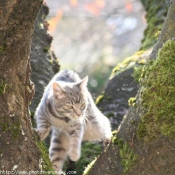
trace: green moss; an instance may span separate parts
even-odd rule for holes
[[[45,52],[49,52],[49,48],[48,47],[44,47],[43,50]]]
[[[39,141],[38,137],[36,133],[34,133],[35,142],[37,147],[40,152],[41,156],[40,165],[41,166],[43,171],[49,172],[53,172],[51,173],[54,174],[54,169],[53,171],[52,165],[48,156],[49,155],[47,147],[45,143],[46,142]]]
[[[0,54],[4,52],[6,49],[6,47],[4,46],[0,46]]]
[[[114,77],[116,74],[121,72],[125,70],[129,67],[135,66],[136,64],[140,65],[145,64],[146,60],[145,62],[145,59],[140,59],[141,57],[145,52],[144,50],[141,50],[137,52],[133,55],[129,57],[128,57],[122,62],[118,64],[117,65],[112,71],[112,73],[110,77],[110,79]]]
[[[113,112],[110,112],[106,115],[108,118],[111,117],[115,116]]]
[[[16,117],[15,120],[12,122],[10,122],[8,121],[6,116],[3,116],[1,119],[1,127],[0,131],[3,133],[6,132],[4,133],[8,132],[11,137],[12,141],[14,138],[14,140],[18,139],[20,134],[21,134],[21,129],[20,122]]]
[[[118,146],[119,150],[120,156],[122,160],[121,165],[122,163],[123,169],[123,174],[127,174],[132,167],[134,167],[135,164],[137,159],[137,155],[134,153],[133,149],[127,142],[122,140],[122,139],[117,138],[117,136],[114,136],[112,139],[112,143]]]
[[[145,65],[146,61],[146,59],[142,59],[137,62],[141,65]]]
[[[149,21],[147,29],[144,32],[145,37],[142,41],[142,45],[141,49],[147,49],[151,47],[156,43],[157,39],[157,32],[161,30],[163,24],[163,20],[161,19],[157,19],[156,17],[152,17]],[[159,23],[159,24],[156,28],[155,25],[156,27],[155,23]]]
[[[158,38],[161,33],[161,31],[157,31],[155,35],[156,38],[158,39]]]
[[[113,98],[109,96],[107,98],[108,102],[109,101]]]
[[[96,99],[96,102],[95,103],[97,104],[103,101],[104,99],[104,94],[101,94],[103,95],[99,95]]]
[[[128,105],[131,106],[135,106],[136,102],[136,98],[134,97],[130,98],[128,101]]]
[[[116,136],[113,136],[111,141],[112,141],[113,144],[118,144],[118,140]]]
[[[94,159],[100,154],[101,150],[101,145],[97,144],[98,143],[84,142],[82,146],[82,152],[81,157],[78,161],[76,165],[76,173],[77,175],[81,175],[83,171],[85,167],[88,166],[89,168],[87,169],[89,169],[95,161]],[[85,171],[87,175],[87,170],[84,171],[84,173]],[[88,164],[90,163],[91,165]],[[92,162],[93,160],[93,163]]]
[[[147,49],[153,46],[157,40],[157,32],[161,30],[162,26],[168,10],[168,6],[169,6],[165,1],[161,0],[153,0],[155,1],[150,0],[144,1],[146,0],[141,0],[147,12],[146,18],[147,20],[147,25],[148,23],[146,30],[144,32],[144,39],[142,40],[142,44],[141,49]]]
[[[148,141],[152,139],[156,139],[161,134],[165,136],[172,137],[174,138],[175,134],[175,76],[175,63],[174,65],[175,59],[175,41],[168,40],[159,51],[157,59],[153,63],[153,61],[148,64],[143,71],[141,83],[142,86],[140,94],[140,103],[142,113],[141,114],[141,120],[138,126],[137,130],[137,134],[139,138],[143,138],[144,140]]]
[[[31,118],[31,121],[33,128],[36,128],[36,121],[34,117],[35,116],[35,112],[31,111],[30,110],[30,114],[29,114]]]
[[[17,139],[18,139],[20,134],[21,134],[22,131],[21,130],[20,122],[18,120],[14,122],[13,125],[10,126],[10,131],[12,135],[12,138]]]
[[[95,162],[96,162],[97,158],[96,158],[89,164],[88,165],[85,169],[83,173],[83,175],[88,175],[91,169]]]
[[[130,121],[129,119],[130,124],[135,124],[136,120],[134,117],[131,117]]]
[[[117,130],[113,130],[112,132],[112,136],[115,136],[116,135],[118,131]]]
[[[133,72],[132,75],[132,76],[137,83],[139,83],[141,77],[143,66],[144,65],[140,65],[135,67]]]
[[[5,81],[1,79],[0,80],[0,94],[5,94],[5,92],[7,85]]]
[[[7,121],[3,121],[1,124],[1,132],[6,132],[7,131],[9,126]]]

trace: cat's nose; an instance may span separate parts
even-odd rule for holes
[[[76,111],[76,114],[79,118],[81,115],[81,111]]]
[[[79,117],[82,115],[79,113],[75,114]]]

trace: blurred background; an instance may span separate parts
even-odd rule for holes
[[[89,76],[89,88],[93,96],[97,96],[103,89],[111,73],[112,68],[118,63],[128,56],[139,50],[143,36],[144,30],[146,28],[145,11],[140,1],[138,0],[124,0],[122,1],[112,0],[45,0],[49,8],[49,14],[47,20],[49,24],[49,34],[53,36],[52,49],[59,61],[62,69],[71,69],[77,72],[80,76],[82,78],[87,75]]]

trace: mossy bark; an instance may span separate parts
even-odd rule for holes
[[[29,116],[28,107],[31,100],[34,92],[34,88],[32,84],[29,79],[31,70],[30,69],[29,56],[31,39],[33,32],[34,22],[37,14],[41,6],[42,0],[12,0],[10,1],[0,1],[0,115],[0,170],[5,170],[9,171],[13,170],[30,171],[41,170],[42,168],[40,151],[38,149],[34,137],[32,133],[30,117]]]
[[[152,54],[150,55],[150,59],[155,59],[157,56],[159,49],[162,47],[163,43],[164,43],[170,39],[174,39],[175,35],[174,36],[175,30],[175,18],[174,16],[175,8],[173,4],[173,1],[171,1],[171,4],[169,9],[168,14],[163,26],[162,31],[159,36],[158,40],[154,47]]]
[[[161,30],[162,26],[167,14],[168,8],[170,4],[170,0],[141,0],[142,3],[147,13],[146,16],[147,23],[148,25],[145,31],[144,32],[144,37],[142,41],[141,50],[143,50],[147,49],[151,47],[156,43],[157,39],[157,38],[156,34]]]
[[[147,174],[152,175],[173,175],[175,170],[174,163],[175,165],[175,156],[174,158],[175,150],[175,126],[174,93],[175,85],[174,81],[175,77],[174,73],[175,63],[175,58],[174,54],[175,50],[175,43],[174,39],[175,35],[175,0],[172,0],[166,19],[157,43],[154,48],[149,60],[144,69],[142,74],[142,78],[140,88],[136,97],[135,105],[130,108],[126,116],[118,129],[117,134],[113,137],[112,141],[105,150],[103,154],[101,154],[92,167],[88,175],[118,175],[122,174],[129,175],[143,175]]]

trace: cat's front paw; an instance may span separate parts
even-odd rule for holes
[[[106,146],[110,143],[112,137],[112,133],[109,133],[103,141],[103,145]]]
[[[37,133],[40,139],[40,140],[44,141],[42,140],[46,140],[45,139],[48,135],[50,131],[50,129],[48,128],[40,129],[42,128],[36,128],[35,130]]]
[[[107,139],[103,141],[103,145],[106,146],[110,143],[111,139]]]
[[[77,152],[73,150],[69,152],[69,158],[73,161],[78,161],[80,157],[80,152]]]
[[[55,164],[52,164],[53,169],[56,175],[65,175],[61,169],[57,167],[59,166]]]

